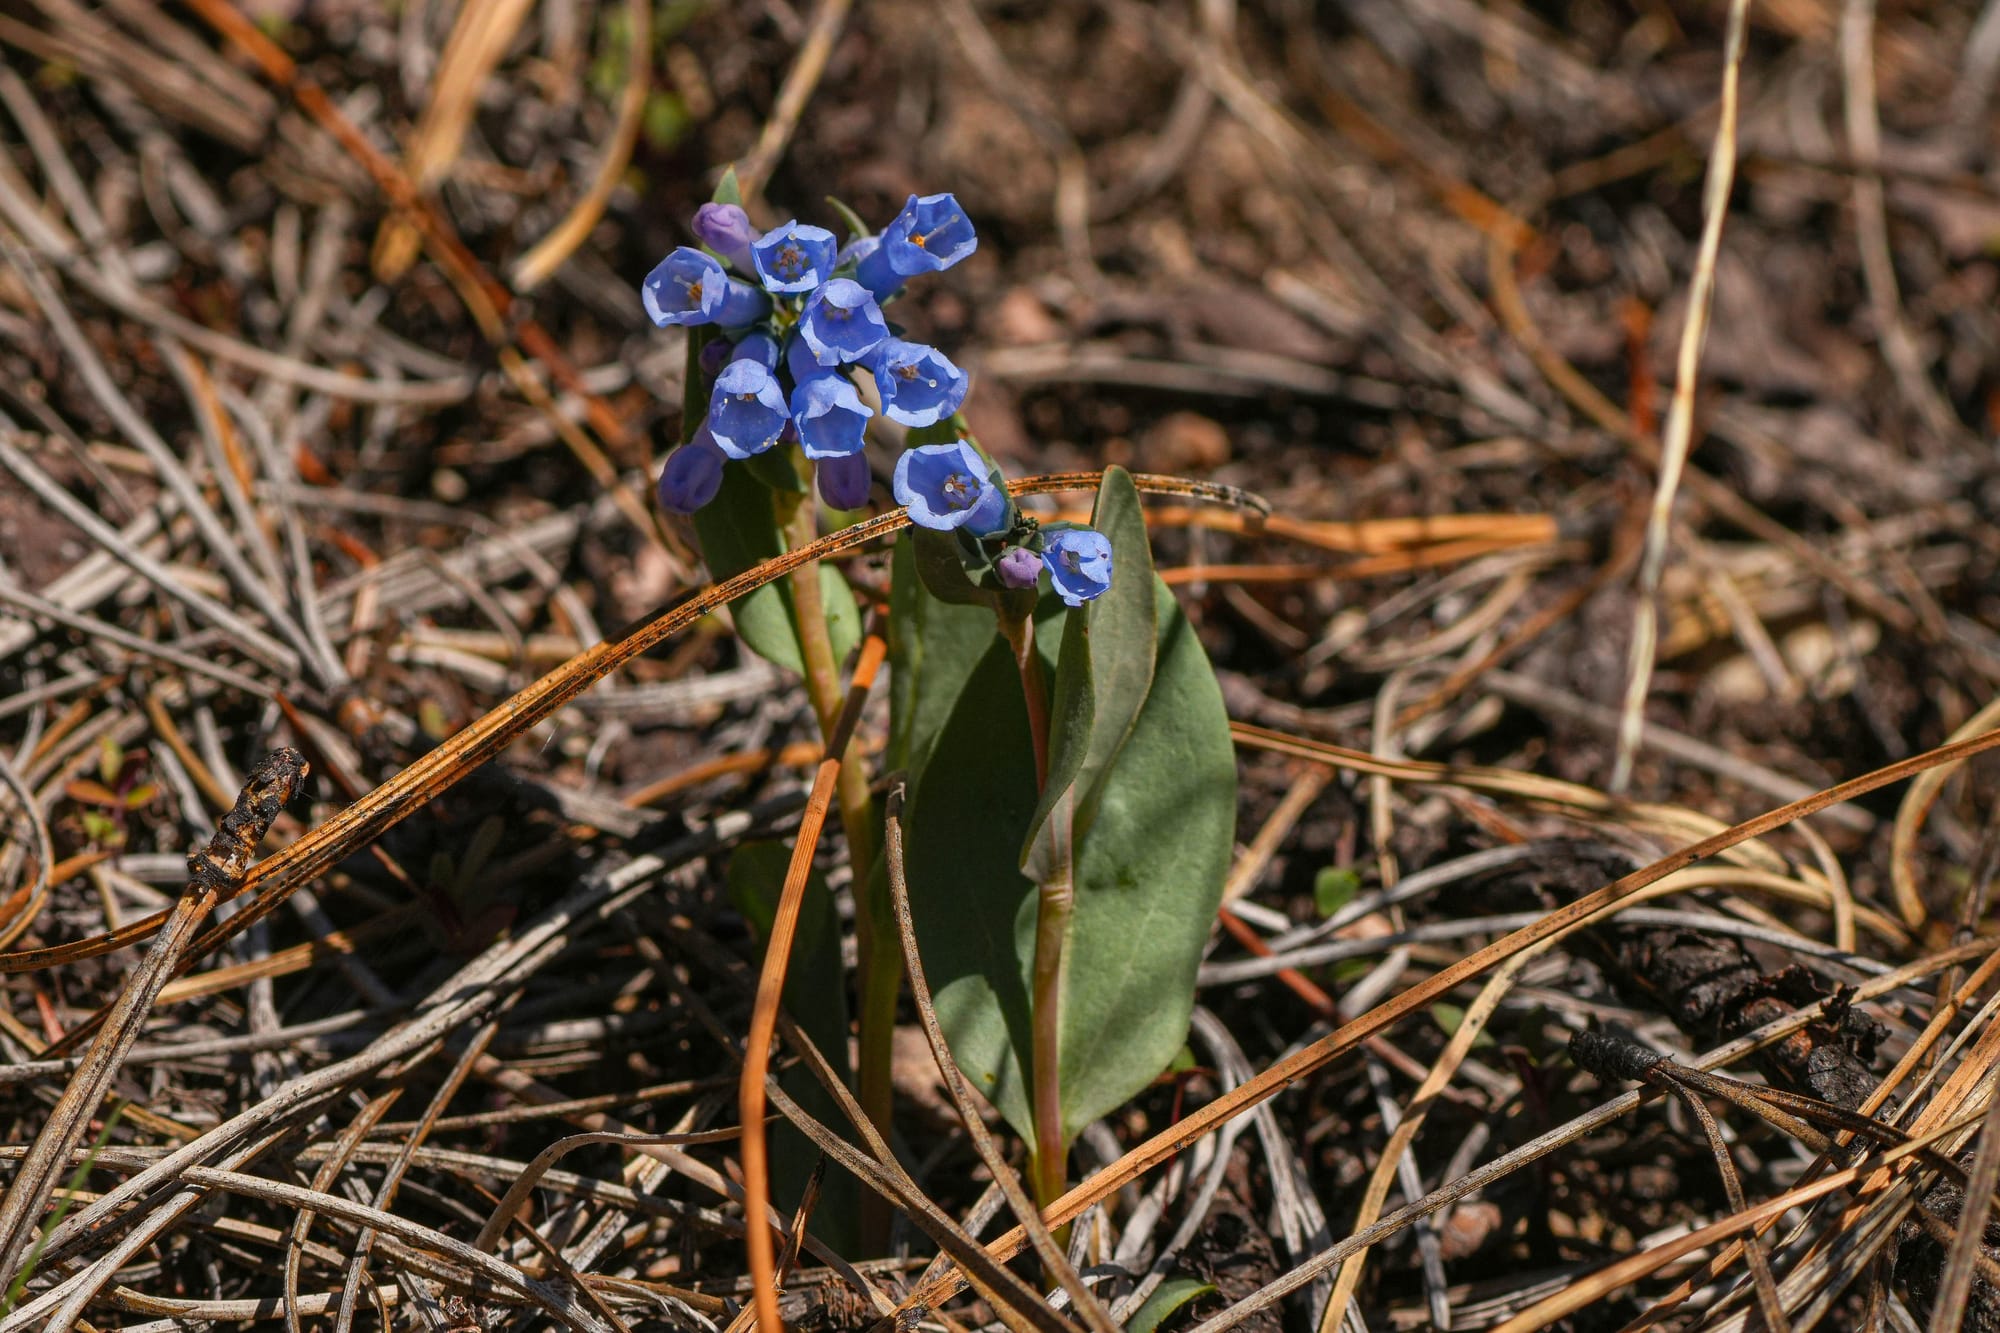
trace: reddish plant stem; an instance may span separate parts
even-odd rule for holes
[[[1037,1202],[1045,1206],[1066,1189],[1068,1140],[1063,1128],[1060,1071],[1061,1001],[1065,971],[1065,946],[1074,910],[1072,827],[1073,806],[1067,793],[1050,813],[1048,829],[1054,844],[1050,875],[1039,885],[1035,947],[1031,977],[1032,1034],[1031,1079],[1034,1132],[1032,1175]],[[1031,614],[1014,617],[1001,611],[997,619],[1012,649],[1023,690],[1035,759],[1038,791],[1047,787],[1051,746],[1050,711]]]

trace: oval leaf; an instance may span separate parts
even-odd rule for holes
[[[1219,903],[1234,838],[1235,765],[1226,712],[1210,664],[1170,592],[1155,576],[1150,581],[1157,629],[1154,680],[1127,738],[1099,784],[1096,822],[1077,843],[1076,906],[1067,958],[1060,1055],[1065,1133],[1070,1135],[1144,1088],[1180,1050],[1192,1008],[1194,976]],[[996,640],[967,678],[924,768],[909,815],[908,864],[912,907],[941,1022],[960,1066],[1020,1134],[1033,1135],[1026,1070],[1032,1047],[1029,980],[1034,948],[1036,888],[1016,867],[1039,802],[1024,702],[1008,648]],[[1067,632],[1068,616],[1054,615],[1037,627],[1041,644]]]
[[[992,611],[976,605],[951,604],[933,595],[918,574],[916,541],[898,541],[893,553],[888,632],[891,726],[885,769],[902,770],[913,792],[931,748],[972,672],[999,635]]]

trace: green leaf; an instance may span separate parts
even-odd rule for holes
[[[1323,867],[1315,876],[1314,895],[1316,909],[1322,917],[1331,917],[1357,897],[1361,882],[1359,874],[1352,867]]]
[[[787,492],[802,495],[809,491],[807,479],[794,463],[792,451],[785,449],[769,449],[744,461],[743,465],[750,474],[774,492]]]
[[[1076,836],[1083,836],[1095,820],[1103,777],[1127,740],[1150,690],[1156,663],[1158,620],[1154,592],[1154,568],[1141,503],[1128,471],[1115,466],[1105,470],[1091,522],[1113,545],[1113,572],[1110,588],[1086,606],[1093,699],[1091,733],[1086,753],[1074,779],[1079,798],[1075,818]]]
[[[720,582],[784,551],[784,538],[772,508],[773,493],[742,467],[731,465],[723,469],[723,482],[715,499],[692,516],[712,578]],[[776,664],[802,672],[803,659],[794,625],[789,578],[781,578],[731,603],[731,613],[738,635],[752,650]],[[837,570],[823,563],[820,567],[822,599],[829,623],[835,660],[840,661],[860,642],[862,617],[852,592]]]
[[[930,595],[942,603],[992,608],[992,596],[972,582],[965,569],[957,533],[915,526],[910,533],[915,571]]]
[[[927,426],[910,428],[905,436],[905,448],[913,448],[927,445],[944,444],[963,438],[970,438],[962,412]]]
[[[814,872],[805,888],[783,991],[783,1007],[849,1082],[847,998],[841,959],[841,935],[831,893],[821,876]],[[776,841],[755,841],[742,844],[731,857],[726,882],[731,901],[751,924],[760,942],[768,938],[790,859],[790,847]],[[773,1191],[780,1209],[789,1215],[799,1202],[821,1151],[788,1123],[770,1129]],[[847,1233],[858,1213],[859,1182],[836,1166],[829,1170],[810,1226],[815,1235],[845,1254],[856,1238]],[[785,1093],[824,1124],[844,1124],[842,1113],[830,1094],[803,1068],[795,1067],[778,1076]]]
[[[1235,758],[1219,687],[1200,644],[1168,588],[1150,578],[1157,632],[1153,684],[1121,750],[1103,776],[1095,820],[1076,849],[1076,906],[1067,956],[1060,1053],[1065,1135],[1115,1108],[1148,1084],[1182,1048],[1192,1007],[1195,974],[1217,909],[1234,842]],[[942,1025],[962,1069],[1024,1138],[1033,1134],[1026,1070],[1031,1046],[1029,978],[1033,955],[1037,891],[1017,862],[1039,801],[1025,707],[1008,647],[997,639],[970,674],[932,748],[910,811],[908,861],[912,906]],[[1038,642],[1046,646],[1066,632],[1069,616],[1056,612],[1038,625]]]
[[[735,168],[733,164],[724,171],[711,198],[711,202],[741,206],[742,196]]]
[[[1105,470],[1092,522],[1113,544],[1113,576],[1109,590],[1070,617],[1058,663],[1051,717],[1050,778],[1021,857],[1022,870],[1040,883],[1054,871],[1047,819],[1062,799],[1072,801],[1073,836],[1081,837],[1095,818],[1099,783],[1127,738],[1148,693],[1155,665],[1157,620],[1152,589],[1153,567],[1139,496],[1126,470],[1115,467]]]
[[[1036,884],[1046,883],[1061,867],[1057,859],[1065,854],[1057,844],[1051,820],[1059,806],[1069,806],[1072,848],[1075,835],[1075,787],[1091,750],[1095,710],[1089,616],[1073,612],[1066,614],[1049,711],[1049,771],[1019,857],[1020,870]]]
[[[1464,1023],[1466,1012],[1461,1006],[1440,1002],[1430,1006],[1431,1017],[1442,1032],[1448,1037],[1454,1036]],[[1474,1035],[1472,1043],[1474,1048],[1494,1046],[1493,1039],[1483,1029]]]
[[[1143,1304],[1127,1319],[1124,1333],[1155,1333],[1165,1320],[1186,1305],[1203,1296],[1213,1294],[1218,1290],[1213,1284],[1185,1276],[1174,1276],[1164,1279]]]
[[[849,233],[848,244],[873,234],[866,222],[845,202],[835,196],[827,195],[826,201],[838,214]]]
[[[649,95],[644,104],[642,118],[642,133],[649,147],[659,151],[669,149],[682,138],[692,122],[688,108],[681,98],[670,92],[658,89]]]
[[[888,647],[891,726],[885,769],[903,771],[913,793],[936,739],[972,672],[999,635],[993,614],[981,606],[949,603],[933,595],[919,577],[916,561],[917,542],[902,539],[893,552]]]

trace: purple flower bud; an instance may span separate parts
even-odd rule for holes
[[[657,489],[659,504],[667,511],[680,514],[689,514],[703,507],[715,497],[721,485],[725,457],[704,423],[689,442],[675,449],[667,458]]]
[[[672,252],[647,277],[642,287],[642,300],[647,313],[658,326],[715,324],[740,328],[756,322],[770,311],[769,297],[760,290],[728,275],[712,256],[685,245]]]
[[[912,522],[941,532],[961,528],[978,538],[1004,531],[1010,523],[1010,503],[1004,489],[991,480],[985,460],[964,440],[947,444],[909,448],[898,460],[893,479],[893,491],[898,502],[908,507]]]
[[[883,231],[881,252],[891,270],[904,277],[945,270],[973,253],[978,244],[972,223],[950,192],[927,196],[911,196],[901,212]]]
[[[842,510],[857,510],[867,505],[870,489],[870,472],[865,454],[858,452],[852,454],[823,458],[816,463],[816,480],[820,495],[829,507]]]
[[[758,236],[745,211],[738,205],[711,202],[702,205],[693,217],[692,230],[700,242],[720,255],[742,273],[748,275],[754,271],[751,248]]]
[[[824,371],[798,383],[792,395],[790,405],[805,457],[816,460],[859,453],[863,447],[866,422],[874,414],[861,400],[853,384],[842,373]]]
[[[767,290],[776,293],[810,292],[827,280],[835,266],[837,243],[831,231],[792,220],[767,233],[752,245],[751,250],[756,273]]]
[[[886,418],[914,427],[930,426],[956,412],[964,400],[970,385],[966,375],[934,347],[890,337],[872,350],[862,363],[873,373]]]
[[[699,367],[702,374],[711,379],[717,375],[730,358],[733,351],[733,345],[726,337],[716,337],[704,344],[699,357]]]
[[[828,367],[860,359],[888,336],[888,327],[874,298],[858,283],[845,279],[834,279],[817,288],[808,299],[796,330],[819,365]]]
[[[737,344],[730,361],[755,360],[770,370],[776,370],[779,358],[778,340],[770,334],[759,330],[748,334]]]
[[[1109,587],[1112,571],[1112,551],[1108,539],[1091,528],[1075,528],[1047,532],[1043,563],[1050,573],[1053,587],[1068,607],[1078,607],[1102,594]]]
[[[774,373],[757,359],[739,359],[725,368],[715,381],[708,421],[716,443],[730,458],[747,459],[776,445],[789,416],[785,397]]]
[[[1008,588],[1019,589],[1036,587],[1043,561],[1033,552],[1023,547],[1012,547],[1005,551],[996,562],[995,568],[1000,582]]]

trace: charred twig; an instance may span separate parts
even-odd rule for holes
[[[1769,973],[1739,939],[1680,927],[1635,924],[1615,918],[1584,933],[1581,938],[1617,988],[1635,1002],[1667,1015],[1694,1041],[1704,1047],[1728,1041],[1788,1013],[1835,999],[1822,1017],[1758,1054],[1761,1069],[1781,1085],[1806,1092],[1844,1110],[1858,1106],[1878,1082],[1867,1066],[1882,1035],[1881,1026],[1838,1000],[1836,991],[1797,964]],[[1526,891],[1540,907],[1556,908],[1631,867],[1631,860],[1610,848],[1567,841],[1549,842],[1530,868],[1508,868],[1487,881],[1489,892]]]

